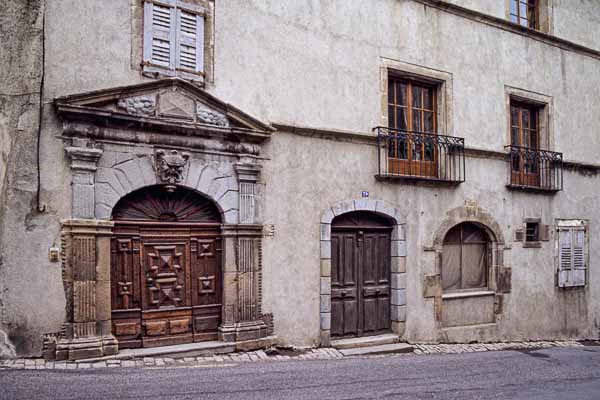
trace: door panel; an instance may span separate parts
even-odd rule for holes
[[[390,258],[390,235],[389,230],[381,231],[370,231],[366,228],[332,230],[332,277],[331,302],[332,308],[331,333],[333,337],[347,337],[378,334],[390,330]]]
[[[186,257],[187,247],[185,243],[158,243],[154,244],[144,244],[143,250],[144,254],[144,271],[146,286],[143,298],[143,310],[159,310],[165,308],[173,308],[186,306],[186,276],[188,267]]]
[[[222,296],[220,263],[222,251],[220,238],[193,237],[191,240],[191,295],[193,307],[194,340],[197,341],[217,339],[217,331],[221,321],[221,302]]]
[[[358,254],[357,238],[355,233],[348,234],[337,234],[332,236],[332,284],[331,293],[332,315],[332,335],[338,336],[357,335],[359,327],[359,314],[357,294],[357,278],[356,280],[358,262],[357,258]]]
[[[113,332],[119,341],[119,348],[150,347],[217,339],[217,333],[221,320],[222,275],[221,270],[221,240],[216,229],[209,230],[174,227],[165,224],[151,227],[145,226],[134,229],[128,224],[126,228],[116,227],[112,243],[111,276],[112,282]]]
[[[141,321],[141,300],[139,259],[140,241],[139,236],[113,238],[111,245],[111,279],[112,329],[114,334],[119,340],[120,346],[124,348],[136,348],[142,346],[141,335],[142,330]],[[138,232],[132,232],[134,236]]]
[[[143,319],[142,324],[144,328],[143,347],[153,347],[178,344],[189,343],[193,341],[191,308],[184,308],[175,310],[161,310],[145,311],[141,314]]]

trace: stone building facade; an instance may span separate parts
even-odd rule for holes
[[[204,341],[237,342],[248,348],[278,344],[328,347],[333,339],[391,332],[408,342],[454,342],[598,338],[600,315],[597,266],[600,232],[598,143],[600,70],[600,5],[588,0],[458,0],[308,1],[112,0],[100,2],[9,0],[0,17],[3,23],[0,96],[0,351],[7,357],[45,355],[65,360],[113,354],[121,348],[161,346]]]

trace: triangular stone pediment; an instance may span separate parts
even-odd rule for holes
[[[274,130],[271,126],[252,117],[235,107],[216,98],[197,86],[178,78],[170,78],[141,84],[91,92],[57,98],[55,102],[59,114],[66,119],[90,120],[99,119],[105,121],[124,122],[130,125],[137,122],[142,126],[148,127],[152,125],[190,130],[228,130],[243,131],[249,134],[253,132],[269,135]]]

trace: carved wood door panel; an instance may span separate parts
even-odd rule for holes
[[[143,244],[142,281],[145,287],[142,293],[142,311],[143,343],[144,347],[152,347],[161,345],[185,343],[194,341],[191,323],[191,302],[189,298],[189,240],[179,241],[162,240],[153,238]]]
[[[221,240],[216,230],[173,229],[168,227],[138,228],[132,238],[132,227],[123,228],[117,225],[113,242],[112,275],[113,332],[118,339],[120,347],[151,347],[216,339],[221,319],[221,253]]]
[[[124,229],[123,234],[113,237],[111,244],[111,285],[112,329],[113,333],[119,340],[119,347],[124,348],[134,348],[142,346],[141,335],[141,290],[140,236],[128,229]],[[115,234],[119,230],[115,228]]]
[[[222,255],[221,239],[214,237],[194,237],[191,242],[191,293],[194,337],[194,341],[211,340],[216,340],[218,327],[221,321],[221,312],[222,286],[220,262]]]
[[[332,252],[331,305],[331,335],[336,338],[372,335],[388,332],[391,326],[390,313],[390,276],[390,258],[391,228],[365,219],[361,215],[353,220],[349,218],[334,223],[331,240]]]

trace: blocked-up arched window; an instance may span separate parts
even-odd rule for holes
[[[478,289],[487,288],[488,282],[488,245],[489,241],[487,233],[480,227],[476,224],[467,222],[454,226],[446,235],[443,242],[442,259],[442,268],[441,272],[442,282],[442,287],[444,291],[449,291],[469,289]]]

